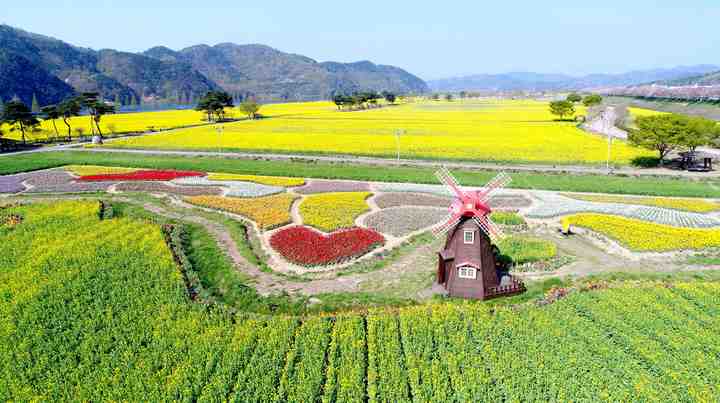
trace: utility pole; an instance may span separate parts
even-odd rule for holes
[[[218,134],[218,153],[221,153],[221,141],[222,135],[224,131],[224,125],[220,124],[218,125],[216,125],[215,128]]]
[[[400,162],[400,138],[401,134],[405,134],[405,130],[401,129],[396,129],[395,132],[396,143],[397,157],[397,163],[399,166]]]

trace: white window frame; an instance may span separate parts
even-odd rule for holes
[[[474,230],[464,230],[463,237],[464,244],[474,244],[475,232]],[[470,234],[470,239],[468,242],[468,234]]]
[[[475,267],[469,266],[462,266],[458,267],[458,277],[462,279],[471,279],[473,280],[477,278],[477,270]]]

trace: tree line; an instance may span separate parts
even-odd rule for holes
[[[389,104],[393,104],[396,102],[397,98],[396,94],[386,91],[380,93],[373,91],[366,91],[362,92],[356,92],[350,95],[342,94],[335,94],[332,99],[339,110],[345,110],[366,109],[378,107],[379,105],[378,100],[385,99]]]
[[[72,133],[71,118],[86,113],[90,119],[92,134],[102,137],[101,120],[104,115],[115,113],[115,106],[102,100],[98,92],[85,92],[79,95],[69,97],[55,105],[49,105],[38,109],[36,105],[29,107],[20,100],[16,98],[0,106],[0,126],[8,124],[10,132],[20,131],[23,144],[27,144],[27,133],[37,131],[40,124],[39,118],[51,121],[56,135],[61,136],[56,121],[61,119],[67,128],[67,139],[71,142]],[[82,128],[78,127],[76,131],[82,134]],[[0,130],[0,138],[3,134]]]
[[[226,108],[231,108],[235,107],[236,98],[224,91],[210,91],[198,101],[195,110],[203,112],[206,114],[208,122],[222,122],[227,120],[226,115]],[[247,97],[238,105],[238,109],[246,115],[251,120],[258,118],[261,105],[252,97]]]

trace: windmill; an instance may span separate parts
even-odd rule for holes
[[[447,234],[444,249],[439,253],[438,264],[437,283],[443,285],[449,295],[469,298],[486,299],[504,295],[513,295],[525,291],[524,284],[501,270],[497,265],[498,249],[492,244],[504,237],[501,230],[490,218],[491,209],[489,203],[491,195],[506,186],[512,179],[504,173],[500,173],[485,186],[479,190],[466,190],[460,187],[459,183],[445,167],[436,172],[436,176],[454,196],[448,216],[439,224],[432,228],[433,236],[440,237]]]

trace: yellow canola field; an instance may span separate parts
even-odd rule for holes
[[[561,221],[564,228],[570,225],[586,228],[599,233],[617,241],[632,250],[639,251],[665,251],[689,249],[694,250],[720,246],[720,229],[707,229],[685,228],[669,226],[616,216],[599,214],[584,213],[563,217]]]
[[[395,158],[398,148],[396,131],[400,129],[399,146],[401,158],[450,159],[504,162],[567,163],[593,164],[604,163],[607,156],[607,143],[604,138],[583,132],[571,122],[555,122],[546,102],[497,100],[491,101],[422,102],[353,112],[338,112],[335,106],[328,102],[269,105],[262,106],[261,113],[269,118],[253,121],[243,121],[225,124],[221,135],[211,126],[184,129],[167,133],[124,139],[107,144],[112,147],[159,149],[212,150],[287,153],[362,155]],[[613,144],[612,163],[627,164],[635,157],[654,155],[649,151],[638,149],[618,141]]]
[[[104,134],[113,132],[118,133],[154,131],[202,124],[206,123],[204,113],[192,110],[169,110],[167,111],[158,111],[131,113],[118,113],[104,116],[101,121],[101,128]],[[27,140],[48,140],[58,137],[67,138],[67,127],[60,118],[54,121],[60,135],[56,136],[52,121],[47,120],[41,121],[40,132],[26,134]],[[82,128],[84,137],[91,134],[90,118],[86,116],[79,116],[69,119],[72,137],[78,137],[77,128]],[[10,133],[8,125],[4,125],[2,129],[5,138],[20,140],[21,136],[19,129]]]

